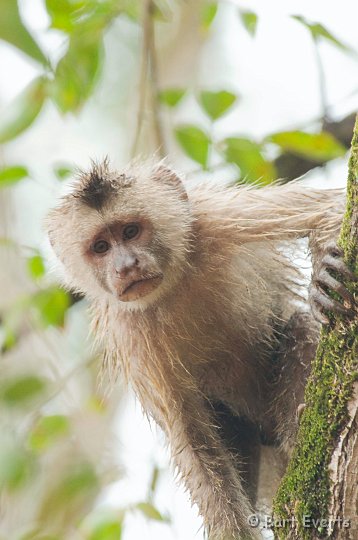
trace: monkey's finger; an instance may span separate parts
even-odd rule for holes
[[[311,311],[314,317],[319,323],[324,324],[328,324],[329,320],[327,316],[323,313],[320,305],[316,303],[316,302],[313,298],[312,291],[311,289],[310,298],[310,303]]]
[[[346,308],[341,304],[337,301],[333,299],[328,296],[322,291],[314,287],[311,291],[311,300],[316,303],[319,307],[325,311],[331,311],[339,314],[352,316],[354,315],[354,311]]]
[[[325,270],[321,270],[318,275],[316,279],[317,283],[322,287],[326,287],[333,291],[337,293],[352,306],[354,305],[355,301],[353,296],[344,285],[337,280],[333,277]]]
[[[322,258],[322,264],[326,269],[330,269],[336,271],[346,278],[351,281],[357,281],[358,277],[351,271],[341,259],[332,256],[327,254]]]
[[[313,315],[316,320],[317,321],[322,324],[328,324],[329,322],[328,316],[327,318],[316,305],[312,301],[311,306],[311,310]]]

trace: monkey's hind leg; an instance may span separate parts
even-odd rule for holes
[[[215,419],[219,427],[219,434],[226,448],[230,453],[233,459],[235,466],[239,473],[246,493],[253,507],[256,502],[259,477],[260,451],[260,434],[258,428],[246,418],[234,415],[229,408],[221,402],[212,403]]]

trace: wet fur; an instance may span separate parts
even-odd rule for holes
[[[313,257],[317,256],[324,242],[335,236],[342,218],[344,195],[340,190],[325,191],[309,189],[296,183],[259,189],[246,187],[223,188],[204,183],[190,188],[186,198],[180,179],[162,165],[142,164],[117,173],[104,163],[81,175],[72,191],[48,217],[47,227],[52,246],[64,266],[66,286],[87,295],[92,304],[93,333],[105,348],[105,365],[115,372],[119,367],[132,385],[146,413],[152,416],[166,433],[174,463],[191,495],[192,502],[197,503],[210,539],[223,540],[258,538],[258,532],[246,525],[254,490],[245,489],[245,482],[251,482],[245,463],[251,439],[254,454],[258,439],[280,445],[288,452],[292,446],[297,423],[294,409],[302,398],[304,383],[317,340],[316,326],[309,313],[299,315],[297,301],[303,289],[301,276],[284,249],[286,243],[300,237],[309,237]],[[169,263],[163,285],[148,297],[124,304],[103,290],[91,269],[83,260],[83,248],[98,228],[116,217],[143,215],[155,226],[155,236],[148,250]],[[236,417],[243,437],[234,433],[229,436],[230,414]],[[294,400],[291,388],[299,381]],[[310,347],[302,345],[309,335]],[[293,355],[288,353],[300,343]]]

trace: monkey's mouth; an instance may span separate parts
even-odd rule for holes
[[[121,292],[118,292],[118,298],[124,302],[133,301],[148,295],[156,289],[161,283],[163,279],[163,274],[157,274],[159,275],[149,277],[145,277],[140,279],[131,281]]]

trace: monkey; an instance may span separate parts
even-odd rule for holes
[[[204,183],[186,187],[180,176],[163,162],[135,163],[120,172],[113,170],[106,159],[103,163],[93,163],[89,171],[80,173],[69,192],[47,216],[45,225],[50,242],[63,271],[64,286],[87,297],[90,305],[93,335],[104,348],[104,364],[110,368],[120,368],[124,378],[132,385],[143,409],[165,433],[174,466],[202,517],[206,534],[210,540],[252,540],[260,537],[258,530],[249,526],[247,517],[252,513],[257,488],[260,445],[271,444],[287,459],[292,449],[297,429],[297,411],[302,405],[305,384],[318,341],[319,321],[325,323],[330,310],[350,316],[354,310],[354,299],[340,280],[356,278],[345,265],[335,242],[344,211],[345,197],[343,190],[319,190],[306,187],[298,182],[263,187],[215,185]],[[314,271],[311,286],[312,311],[302,296],[304,287],[300,272],[292,261],[287,248],[300,237],[309,241]],[[337,293],[339,299],[331,298],[330,291]]]

